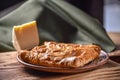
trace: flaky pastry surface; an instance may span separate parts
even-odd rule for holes
[[[101,49],[99,46],[95,45],[88,45],[72,44],[63,43],[51,42],[44,42],[44,45],[34,47],[33,49],[29,50],[23,50],[19,53],[21,53],[21,57],[23,60],[24,61],[32,64],[46,66],[53,67],[57,67],[72,68],[81,67],[97,58],[99,56]]]

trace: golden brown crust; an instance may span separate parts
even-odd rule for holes
[[[53,42],[45,42],[44,45],[40,46],[37,46],[32,49],[33,50],[27,51],[28,50],[21,51],[21,56],[24,61],[32,64],[45,66],[56,67],[74,67],[72,68],[84,66],[86,64],[90,62],[99,56],[101,49],[99,46],[95,45],[88,45],[72,44],[61,43]]]

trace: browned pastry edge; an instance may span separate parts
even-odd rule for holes
[[[99,56],[101,49],[99,46],[95,45],[88,45],[72,44],[63,43],[51,42],[45,42],[44,45],[41,46],[37,46],[33,48],[34,49],[27,51],[29,50],[23,50],[19,53],[21,53],[21,57],[23,60],[24,61],[32,64],[45,66],[54,67],[59,67],[74,68],[83,66],[88,63],[92,61]]]

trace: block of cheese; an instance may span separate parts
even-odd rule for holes
[[[39,45],[39,37],[37,27],[36,21],[31,21],[33,22],[29,22],[21,25],[15,26],[13,27],[12,38],[13,45],[14,47],[17,51],[27,49],[31,49],[36,46]]]

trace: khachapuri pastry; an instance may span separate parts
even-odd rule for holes
[[[31,64],[45,66],[49,67],[53,67],[70,68],[76,68],[81,67],[96,59],[99,56],[101,49],[98,45],[87,45],[75,44],[65,43],[61,43],[50,41],[46,42],[44,42],[44,44],[40,46],[37,46],[30,50],[21,50],[20,52],[22,60],[26,62]]]

